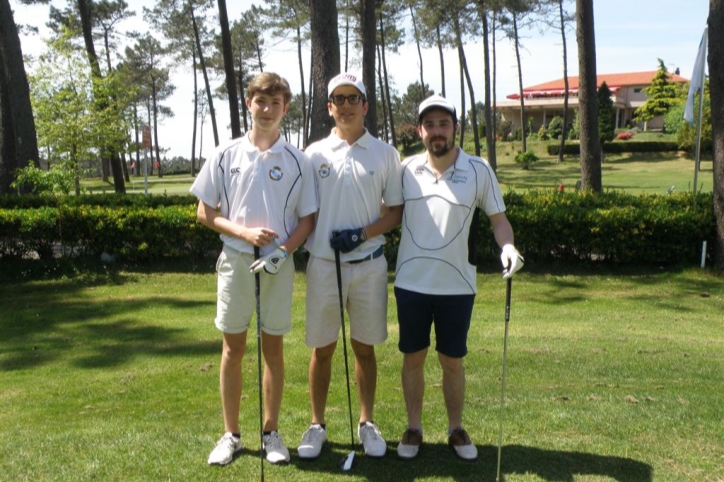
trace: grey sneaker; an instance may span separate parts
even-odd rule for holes
[[[226,432],[218,442],[216,446],[209,455],[208,462],[209,465],[225,465],[231,462],[236,454],[243,449],[240,438],[234,437],[231,432]]]
[[[263,443],[267,461],[273,464],[285,462],[290,462],[290,455],[288,450],[285,446],[281,437],[277,431],[271,431],[271,433],[263,436]]]
[[[371,457],[383,457],[386,452],[386,443],[382,437],[379,429],[373,422],[368,421],[358,427],[358,435],[360,440],[363,445],[365,452],[365,454]]]
[[[298,455],[300,459],[315,459],[320,455],[322,447],[327,438],[325,429],[319,424],[312,424],[305,432],[303,435],[302,441],[298,448]]]
[[[420,430],[408,428],[404,433],[400,442],[397,447],[398,456],[403,459],[413,459],[418,455],[419,449],[423,438],[422,433]]]
[[[471,461],[476,459],[478,455],[477,450],[466,431],[462,427],[458,427],[453,430],[448,439],[448,443],[454,450],[458,457],[464,460]]]

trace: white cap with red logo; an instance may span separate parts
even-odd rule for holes
[[[331,79],[328,85],[328,96],[331,97],[335,89],[340,86],[347,85],[355,87],[361,94],[362,96],[366,97],[366,90],[361,78],[354,74],[344,72],[338,75]]]

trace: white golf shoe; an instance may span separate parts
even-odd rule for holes
[[[243,449],[240,438],[235,437],[231,432],[226,432],[217,443],[217,444],[210,454],[208,460],[208,465],[226,465],[232,461],[235,455]]]
[[[290,455],[288,450],[285,446],[281,437],[277,431],[271,431],[271,433],[263,435],[264,448],[266,455],[266,460],[273,464],[281,463],[290,461]]]
[[[302,441],[298,448],[298,455],[300,459],[314,459],[318,457],[327,438],[325,429],[319,424],[312,424],[305,432],[303,435]]]
[[[386,443],[382,437],[379,429],[373,422],[368,421],[363,424],[360,424],[358,428],[358,436],[364,448],[365,454],[371,457],[383,457],[386,452]]]

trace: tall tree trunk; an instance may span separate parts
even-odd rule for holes
[[[313,66],[314,50],[314,46],[312,46],[311,51],[309,72],[310,72],[308,87],[307,91],[309,94],[307,101],[307,116],[305,120],[305,132],[307,132],[307,137],[304,137],[302,141],[303,147],[306,148],[309,142],[310,132],[310,125],[311,121],[313,104],[314,96],[314,85],[312,72]]]
[[[226,5],[226,0],[217,0],[219,15],[219,21],[221,29],[222,51],[225,75],[225,84],[227,89],[230,117],[231,134],[232,140],[241,136],[241,132],[239,114],[239,104],[236,87],[233,57],[233,52]]]
[[[709,48],[708,59],[710,85],[712,130],[714,156],[713,161],[713,205],[716,223],[716,231],[715,266],[720,270],[724,270],[724,31],[721,27],[724,23],[724,0],[710,0],[708,23],[708,44]]]
[[[382,66],[382,57],[379,43],[376,47],[377,53],[378,66],[377,70],[378,82],[381,92],[381,100],[383,120],[383,130],[381,135],[387,143],[389,141],[389,131],[390,133],[387,101],[384,87],[383,89],[384,82],[382,74],[383,67]]]
[[[350,0],[347,0],[346,4],[345,13],[345,54],[344,71],[347,72],[349,68],[349,42],[350,20],[350,13],[351,11]]]
[[[310,0],[310,29],[312,33],[312,53],[313,103],[312,107],[310,137],[308,142],[312,142],[327,136],[334,125],[334,120],[329,116],[327,108],[327,87],[330,80],[340,72],[340,51],[338,29],[336,0]]]
[[[298,22],[297,25],[297,48],[299,68],[300,75],[301,97],[302,121],[303,138],[306,139],[308,135],[307,122],[308,113],[306,103],[305,80],[303,64],[302,45],[302,33]]]
[[[139,137],[139,125],[138,108],[137,103],[133,102],[133,122],[134,126],[135,146],[135,164],[134,175],[139,176],[141,172],[140,154],[141,148],[141,143]]]
[[[442,97],[446,97],[445,76],[445,67],[444,60],[443,49],[440,30],[440,26],[437,24],[436,31],[436,39],[438,50],[440,62],[441,84],[441,93]],[[420,87],[422,87],[424,93],[425,92],[424,85]]]
[[[152,95],[153,125],[154,143],[155,145],[157,169],[157,174],[159,178],[163,177],[160,153],[160,149],[158,139],[158,114],[157,91],[156,86],[155,79],[152,79]]]
[[[193,77],[194,84],[193,123],[191,153],[191,169],[190,171],[191,177],[195,177],[196,173],[196,143],[198,119],[198,83],[196,55],[195,49],[192,45]]]
[[[15,179],[15,170],[30,165],[39,167],[39,155],[36,132],[27,77],[24,66],[21,45],[9,0],[0,0],[0,190],[0,194],[12,192],[10,185]]]
[[[576,13],[577,27],[576,34],[578,45],[579,75],[579,109],[580,131],[580,158],[583,189],[598,192],[602,192],[601,153],[601,147],[598,128],[597,83],[593,0],[576,0]]]
[[[239,57],[240,66],[238,79],[240,96],[241,100],[240,104],[241,104],[242,119],[244,128],[244,132],[248,132],[249,128],[248,123],[248,109],[246,105],[245,98],[244,73],[245,73],[244,64],[241,51],[240,52],[240,59]]]
[[[461,111],[459,117],[460,128],[459,131],[459,145],[462,150],[464,143],[464,139],[467,122],[466,113],[466,106],[465,83],[463,64],[463,60],[460,56],[460,52],[458,49],[459,65],[460,86],[461,100]]]
[[[467,83],[467,87],[470,95],[471,109],[472,117],[470,121],[472,126],[475,150],[475,155],[480,157],[481,151],[479,133],[477,119],[474,90],[467,64],[459,23],[459,18],[455,17],[455,29],[456,41],[461,67]]]
[[[497,63],[496,40],[497,12],[493,12],[491,33],[492,43],[492,80],[491,84],[492,110],[492,126],[493,134],[497,139],[497,99],[496,95],[497,87]]]
[[[213,100],[204,57],[201,45],[199,30],[192,4],[189,1],[189,12],[190,12],[198,56],[204,80],[212,127],[214,138],[215,146],[219,146],[219,138],[215,115],[215,110],[213,104]]]
[[[491,87],[490,82],[491,76],[490,67],[489,36],[489,29],[487,13],[485,8],[484,1],[481,1],[481,8],[484,63],[484,80],[485,84],[484,101],[485,132],[486,136],[486,157],[494,172],[497,171],[497,161],[495,139],[494,123],[492,118],[491,99]]]
[[[563,121],[558,158],[558,162],[563,162],[566,137],[567,137],[568,111],[569,95],[568,97],[569,85],[567,66],[567,47],[564,16],[563,5],[563,0],[558,0],[560,24],[560,27],[562,39],[563,61],[564,87],[564,98]]]
[[[362,48],[363,80],[367,93],[368,108],[366,116],[366,126],[371,135],[377,137],[378,133],[377,116],[377,104],[375,72],[376,56],[376,23],[375,0],[362,0],[362,16],[361,20],[362,32]]]
[[[421,98],[417,100],[420,104],[424,100],[426,91],[424,82],[423,69],[423,59],[421,49],[420,39],[413,7],[410,3],[409,8],[413,27],[414,37],[417,49],[419,61],[420,80],[421,90]]]
[[[527,152],[527,139],[525,112],[525,100],[523,91],[522,70],[519,45],[519,37],[517,23],[517,14],[513,12],[514,41],[518,73],[518,79],[520,98],[521,131],[522,139],[522,152]]]
[[[384,88],[385,95],[382,101],[387,103],[387,109],[390,113],[392,112],[391,99],[389,87],[389,79],[387,70],[385,50],[386,49],[384,24],[382,14],[380,14],[381,57],[384,83],[380,88]],[[389,115],[390,134],[393,146],[397,146],[395,127],[392,115]]]
[[[92,77],[93,81],[94,99],[99,109],[107,108],[108,100],[104,96],[96,87],[98,82],[102,77],[98,58],[94,46],[92,34],[92,2],[89,0],[77,0],[77,4],[80,17],[82,30],[86,51],[91,68]],[[101,151],[110,157],[111,167],[114,179],[114,188],[116,193],[125,194],[125,184],[120,163],[120,158],[115,148],[107,148],[107,146],[101,146]]]

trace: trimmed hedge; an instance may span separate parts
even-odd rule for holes
[[[712,194],[678,193],[670,196],[658,195],[635,196],[614,192],[608,193],[537,191],[526,193],[506,192],[507,215],[515,230],[516,246],[529,263],[559,260],[642,265],[699,264],[702,240],[714,245],[716,230]],[[125,205],[125,201],[116,200],[114,205],[65,203],[60,207],[43,207],[0,209],[0,258],[78,256],[98,256],[105,251],[123,261],[139,261],[168,258],[216,256],[222,246],[218,234],[196,222],[196,204],[192,197],[178,196],[179,205],[163,205],[159,202],[152,208],[135,199]],[[499,252],[489,225],[483,215],[478,240],[477,264],[497,266]],[[400,232],[398,227],[387,235],[386,254],[391,267],[395,263]],[[145,198],[140,196],[125,196],[129,198]]]
[[[641,152],[668,152],[680,150],[677,142],[665,141],[623,141],[619,142],[611,142],[603,143],[603,152],[608,153]],[[569,155],[576,155],[580,154],[580,144],[577,142],[573,143],[566,143],[564,146],[564,154]],[[548,144],[546,148],[548,155],[557,156],[560,149],[560,144]]]

